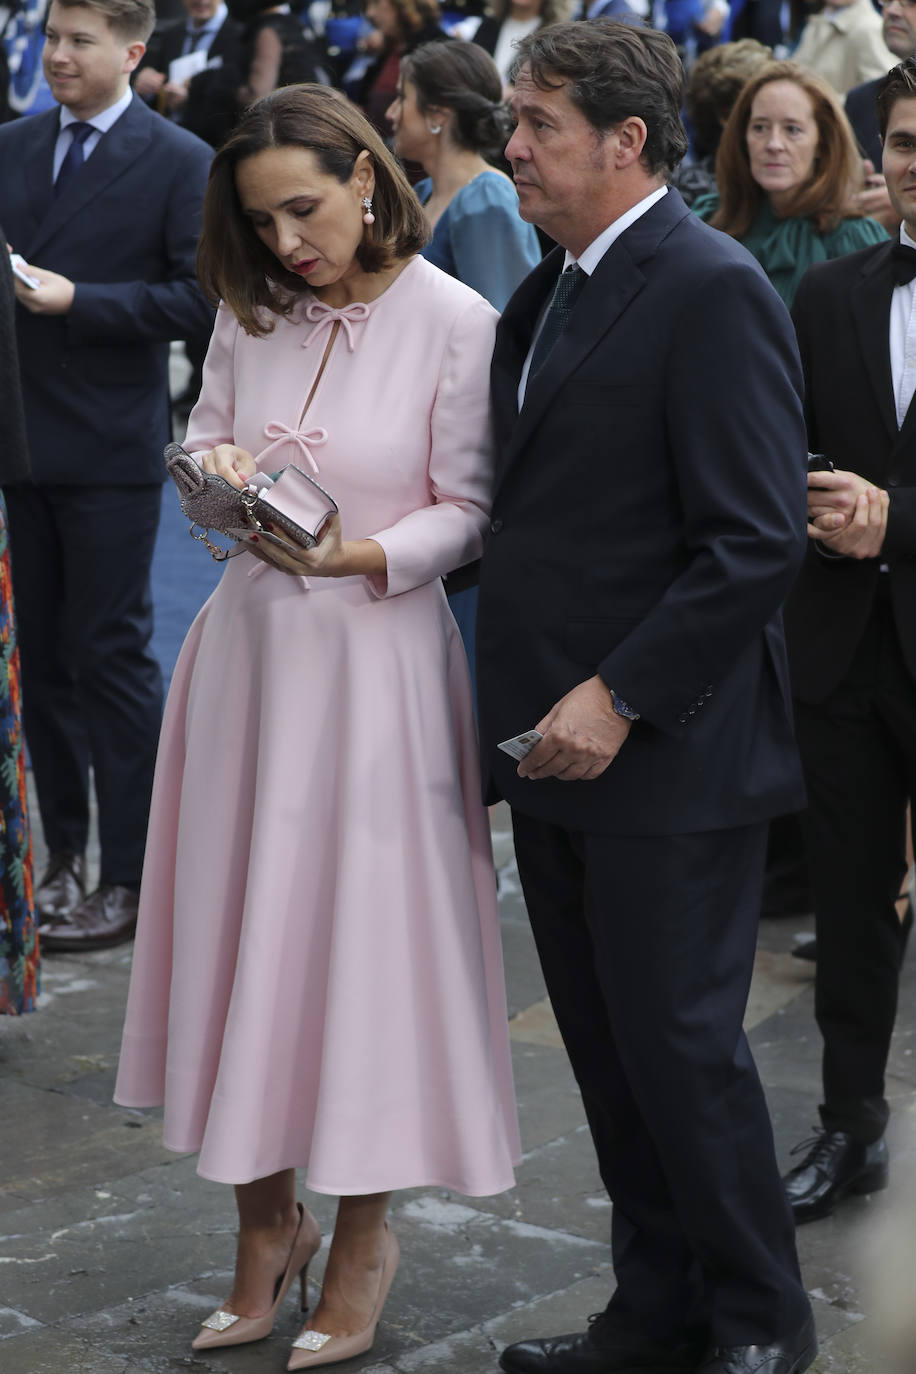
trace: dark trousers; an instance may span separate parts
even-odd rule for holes
[[[602,1175],[613,1204],[612,1249],[618,1287],[607,1310],[622,1326],[656,1340],[696,1333],[728,1346],[766,1342],[797,1328],[809,1312],[795,1253],[794,1229],[778,1174],[766,1102],[742,1027],[752,971],[766,836],[765,824],[727,832],[654,837],[600,836],[571,832],[515,813],[513,818],[520,877],[551,1001],[581,1091]]]
[[[162,703],[162,674],[149,646],[153,627],[150,571],[160,511],[161,486],[88,487],[16,485],[6,489],[15,600],[22,668],[23,720],[48,850],[85,850],[89,819],[89,765],[93,770],[99,817],[102,882],[139,886]]]
[[[804,769],[809,804],[805,830],[817,916],[816,1017],[824,1041],[822,1121],[828,1129],[844,1130],[868,1144],[882,1136],[890,1112],[884,1095],[884,1076],[896,1012],[899,974],[904,942],[895,904],[906,868],[905,832],[907,800],[916,793],[916,686],[902,659],[886,583],[882,582],[873,613],[849,670],[839,687],[817,707],[796,702],[797,737]]]

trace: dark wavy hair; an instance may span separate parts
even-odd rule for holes
[[[401,74],[415,86],[419,111],[425,115],[430,109],[444,109],[452,113],[451,135],[457,146],[488,156],[498,155],[505,148],[511,129],[510,117],[502,99],[502,85],[499,72],[491,56],[480,45],[455,39],[445,43],[435,41],[423,44],[405,56],[401,63]]]
[[[266,149],[284,147],[302,148],[314,154],[323,172],[344,184],[350,180],[360,152],[369,151],[375,175],[373,196],[374,224],[366,227],[355,257],[364,272],[378,272],[418,252],[429,239],[429,228],[407,178],[376,132],[358,109],[337,90],[319,85],[305,84],[277,89],[247,109],[232,134],[213,159],[203,209],[203,225],[197,259],[198,276],[204,291],[214,303],[222,298],[247,333],[260,337],[271,332],[275,322],[264,312],[288,316],[298,299],[312,290],[302,278],[286,270],[258,236],[241,207],[236,186],[236,170],[240,163]]]
[[[916,57],[910,56],[889,71],[881,81],[876,94],[876,101],[879,129],[883,141],[885,137],[893,105],[900,99],[916,99]]]
[[[789,60],[769,63],[743,87],[723,131],[716,159],[716,177],[720,198],[719,208],[708,222],[739,240],[747,233],[766,194],[751,175],[747,136],[753,102],[760,90],[772,82],[787,81],[797,85],[810,98],[818,132],[815,162],[810,179],[797,190],[783,216],[810,219],[819,235],[830,231],[844,218],[861,218],[863,212],[856,207],[853,197],[863,180],[861,159],[851,127],[835,93],[821,77]]]
[[[520,41],[511,74],[513,81],[522,67],[528,65],[534,84],[544,91],[565,84],[569,98],[598,133],[606,133],[631,117],[639,117],[648,129],[641,160],[651,174],[671,173],[687,152],[687,138],[680,117],[685,83],[683,67],[675,45],[666,33],[604,18],[542,27]]]

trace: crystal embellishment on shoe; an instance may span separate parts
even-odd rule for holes
[[[313,1352],[320,1351],[332,1337],[314,1330],[307,1330],[302,1332],[293,1343],[293,1347]]]
[[[220,1309],[212,1314],[202,1325],[217,1332],[223,1332],[240,1320],[239,1316]]]

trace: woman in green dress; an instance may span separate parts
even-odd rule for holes
[[[834,93],[821,79],[790,61],[768,63],[743,89],[724,128],[716,160],[717,192],[697,198],[692,208],[703,220],[737,238],[757,259],[788,307],[804,272],[815,263],[842,256],[887,238],[886,230],[856,209],[856,193],[863,188],[862,164],[851,129]]]

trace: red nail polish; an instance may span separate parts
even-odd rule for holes
[[[250,536],[251,542],[259,542],[259,536],[255,534]]]

